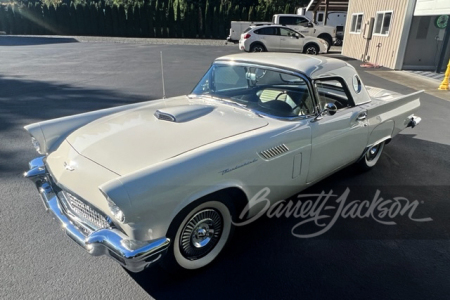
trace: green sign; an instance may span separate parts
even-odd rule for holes
[[[442,29],[446,28],[448,23],[449,17],[449,15],[439,15],[435,20],[435,26],[440,29]]]

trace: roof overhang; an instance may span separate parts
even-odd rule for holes
[[[325,10],[328,1],[328,11],[347,11],[348,9],[349,0],[311,0],[306,9],[308,11],[313,11],[313,12],[321,10]]]

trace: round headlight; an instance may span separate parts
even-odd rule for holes
[[[31,140],[31,141],[33,145],[33,146],[37,152],[40,152],[41,149],[40,144],[38,140],[36,138],[32,137]]]

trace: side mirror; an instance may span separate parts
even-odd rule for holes
[[[307,25],[308,28],[310,28],[314,27],[313,23],[309,22]]]
[[[300,37],[301,36],[297,33],[294,34],[294,35],[296,39],[299,39]]]
[[[322,119],[325,114],[327,113],[332,116],[333,115],[338,111],[337,106],[333,103],[328,103],[324,106],[323,110],[318,112],[314,118],[314,119],[311,120],[311,122],[316,122]]]
[[[325,112],[332,116],[333,115],[338,111],[337,106],[333,103],[329,103],[325,104],[323,112],[325,113]]]

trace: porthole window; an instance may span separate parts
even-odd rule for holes
[[[356,74],[353,78],[353,86],[354,90],[356,93],[360,93],[362,88],[360,79],[359,78]]]

